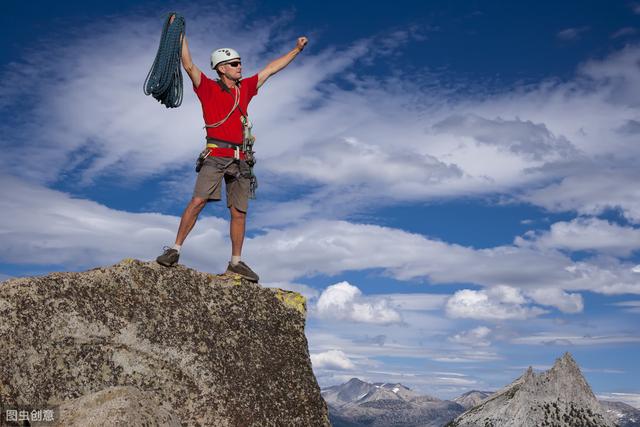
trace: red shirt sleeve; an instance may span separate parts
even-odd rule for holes
[[[213,82],[203,73],[201,73],[201,79],[200,84],[197,88],[194,84],[193,89],[196,94],[198,98],[202,100],[202,95],[208,91],[210,87],[210,86]]]
[[[256,74],[252,76],[247,78],[248,79],[243,79],[242,84],[246,86],[247,90],[248,100],[249,102],[258,92],[257,84],[258,82],[258,74]]]

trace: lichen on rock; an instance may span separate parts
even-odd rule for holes
[[[306,299],[300,294],[296,292],[279,289],[273,289],[278,300],[282,301],[285,305],[294,309],[301,313],[304,317],[306,314]]]

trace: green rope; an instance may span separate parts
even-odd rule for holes
[[[175,108],[181,105],[183,97],[183,82],[180,68],[181,54],[181,38],[185,32],[185,19],[181,15],[172,12],[167,16],[161,36],[160,43],[154,62],[145,80],[143,88],[145,95],[151,95],[168,108]],[[175,15],[175,20],[169,25],[170,18]]]

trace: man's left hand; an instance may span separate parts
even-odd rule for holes
[[[300,37],[297,39],[297,43],[296,48],[300,50],[298,51],[302,51],[307,44],[308,42],[308,38],[303,36],[304,37]]]

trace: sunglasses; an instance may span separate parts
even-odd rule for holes
[[[234,68],[239,66],[240,64],[241,66],[241,61],[236,61],[232,62],[229,62],[223,65],[229,65]]]

